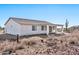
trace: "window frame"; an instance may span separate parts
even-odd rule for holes
[[[37,26],[36,25],[32,25],[32,31],[37,31]]]
[[[46,31],[47,30],[47,26],[45,25],[41,25],[41,29],[42,31]]]

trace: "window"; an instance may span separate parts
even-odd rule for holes
[[[42,32],[44,30],[47,30],[47,27],[42,25],[41,28]]]
[[[41,26],[41,30],[44,30],[44,26]]]
[[[45,26],[45,30],[47,30],[47,26]]]
[[[32,25],[34,26],[32,26],[32,31],[33,31],[37,30],[37,26]]]
[[[57,29],[55,28],[57,27],[53,26],[53,30]]]

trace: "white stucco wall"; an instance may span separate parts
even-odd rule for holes
[[[19,34],[20,36],[20,25],[12,20],[10,20],[5,26],[5,33],[12,34],[14,35]]]
[[[34,25],[37,26],[37,30],[36,31],[32,31],[32,25],[21,25],[12,20],[10,20],[5,26],[5,33],[16,35],[19,34],[20,36],[25,35],[29,35],[38,34],[42,34],[48,32],[46,30],[42,31],[41,29],[41,25]]]
[[[32,25],[22,25],[17,23],[11,19],[12,20],[8,20],[10,21],[5,25],[5,33],[16,35],[19,34],[20,36],[24,35],[28,35],[39,34],[48,34],[49,33],[49,28],[48,27],[50,27],[46,25],[47,27],[48,29],[46,30],[41,30],[41,26],[43,25],[33,25],[37,27],[37,30],[33,31],[32,30]],[[56,33],[57,32],[56,29],[56,25],[54,29],[52,25],[52,33]],[[63,30],[63,29],[62,28],[62,30]]]
[[[41,29],[41,25],[34,25],[37,26],[37,30],[33,31],[32,30],[32,25],[21,25],[21,35],[28,35],[39,34],[43,34],[47,32],[46,30],[42,31]]]

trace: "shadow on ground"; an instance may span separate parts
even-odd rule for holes
[[[11,40],[9,41],[14,41],[18,38],[17,37],[16,35],[6,34],[0,34],[0,41]],[[21,36],[19,37],[20,39],[33,37],[37,36],[38,37],[43,38],[47,38],[49,37],[45,34],[38,34],[34,35],[30,35],[26,36],[28,35]],[[52,35],[57,36],[61,36],[61,34],[57,34],[51,33],[53,34],[48,35],[52,37]],[[63,34],[62,33],[62,35],[63,35]]]
[[[7,34],[0,34],[0,41],[11,40],[9,41],[13,40],[12,41],[16,40],[17,37],[15,35]]]

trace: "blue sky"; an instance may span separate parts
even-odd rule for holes
[[[0,4],[0,26],[4,26],[4,24],[8,19],[10,17],[14,17],[12,16],[23,18],[33,19],[38,20],[43,20],[48,21],[54,23],[60,24],[64,24],[67,18],[69,21],[69,25],[71,26],[75,25],[79,25],[79,5],[77,4],[13,4],[15,5],[9,4]]]

